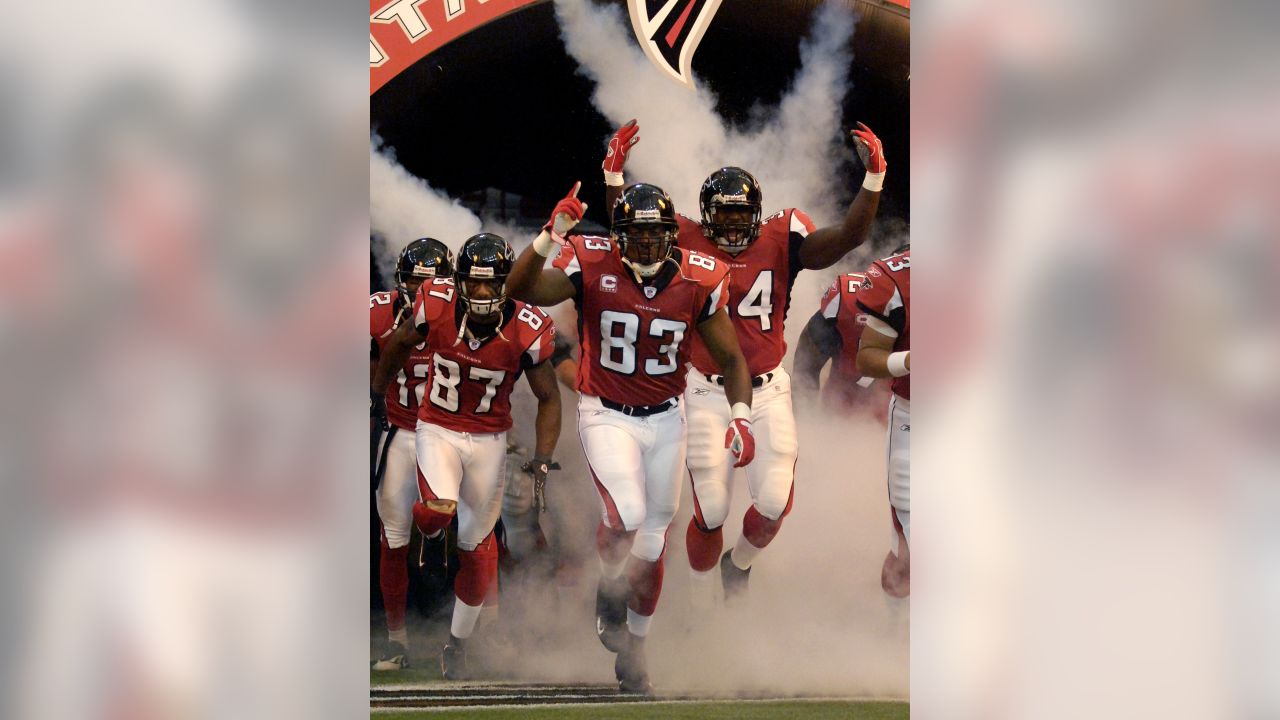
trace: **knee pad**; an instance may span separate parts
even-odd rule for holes
[[[415,502],[412,512],[415,525],[426,535],[431,535],[449,525],[456,512],[456,502],[435,500],[431,500],[426,503],[420,502]]]
[[[691,469],[690,471],[692,496],[694,505],[694,515],[703,528],[718,528],[725,522],[729,508],[729,497],[728,488],[718,483],[704,482],[700,493],[699,484],[696,480],[699,472]]]
[[[597,549],[600,556],[607,564],[615,566],[624,561],[632,544],[636,532],[613,528],[602,522],[598,525],[596,536]]]
[[[686,534],[686,548],[690,566],[694,571],[705,572],[711,570],[716,566],[723,548],[723,533],[721,527],[709,530],[699,524],[695,516],[690,521]]]
[[[483,604],[497,577],[498,550],[495,536],[491,533],[473,550],[459,549],[459,569],[455,581],[455,595],[463,602],[473,607]]]
[[[638,559],[649,561],[655,561],[663,554],[665,547],[665,530],[661,532],[637,532],[631,548],[631,554]]]

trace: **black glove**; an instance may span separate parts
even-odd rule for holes
[[[538,512],[545,512],[547,508],[545,497],[545,487],[547,476],[550,470],[559,469],[560,465],[551,459],[535,458],[523,464],[520,470],[531,475],[534,480],[534,503]]]
[[[377,392],[371,388],[370,393],[370,417],[375,427],[385,431],[389,429],[386,406],[385,395]]]

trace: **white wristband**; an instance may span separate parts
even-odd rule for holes
[[[623,172],[611,172],[607,170],[603,172],[606,185],[613,187],[620,187],[625,184]]]
[[[891,375],[895,377],[901,377],[909,374],[909,370],[906,365],[906,361],[909,351],[901,351],[889,354],[886,364],[888,370]]]
[[[732,419],[744,419],[750,421],[751,413],[751,407],[745,403],[739,402],[731,404],[731,415]]]
[[[873,192],[881,192],[886,173],[885,172],[875,173],[866,172],[862,188],[866,189]]]
[[[532,244],[534,251],[543,258],[548,258],[558,245],[558,243],[552,235],[550,231],[544,229],[535,239]]]

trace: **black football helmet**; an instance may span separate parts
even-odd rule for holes
[[[699,194],[702,224],[707,234],[718,246],[729,252],[738,252],[746,248],[758,237],[762,210],[762,191],[758,182],[749,172],[737,167],[724,167],[715,171],[705,180]],[[745,210],[749,212],[749,219],[733,222],[717,217],[717,211],[721,209]]]
[[[414,279],[420,283],[424,280],[439,277],[449,277],[453,271],[453,253],[443,242],[425,236],[410,243],[400,253],[395,270],[396,286],[400,297],[406,302],[412,303],[416,286],[412,292],[407,284]]]
[[[612,210],[612,232],[616,238],[622,257],[642,278],[655,274],[663,262],[669,258],[677,237],[679,227],[673,202],[667,193],[659,187],[645,183],[638,183],[625,188]]]
[[[486,316],[500,310],[507,300],[506,279],[512,269],[515,253],[505,239],[493,233],[479,233],[466,240],[458,254],[454,276],[458,292],[467,305],[468,312],[474,316]],[[492,292],[490,297],[475,298],[467,282],[488,284]]]

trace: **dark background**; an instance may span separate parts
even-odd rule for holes
[[[568,179],[582,178],[581,196],[589,205],[588,219],[604,225],[603,181],[598,170],[604,146],[614,127],[591,106],[592,81],[576,73],[577,66],[563,46],[550,1],[519,10],[445,46],[388,82],[371,99],[371,125],[406,169],[457,199],[489,187],[523,196],[527,211],[539,217],[553,209]],[[752,104],[775,104],[799,68],[799,46],[820,3],[815,0],[724,0],[692,61],[695,74],[717,94],[721,116],[736,122],[744,121]],[[879,2],[841,0],[861,15],[855,32],[851,87],[842,107],[846,127],[863,120],[881,137],[892,160],[895,178],[882,196],[880,215],[909,219],[909,22],[906,9]],[[849,184],[861,169],[848,167],[846,175],[831,180]]]

